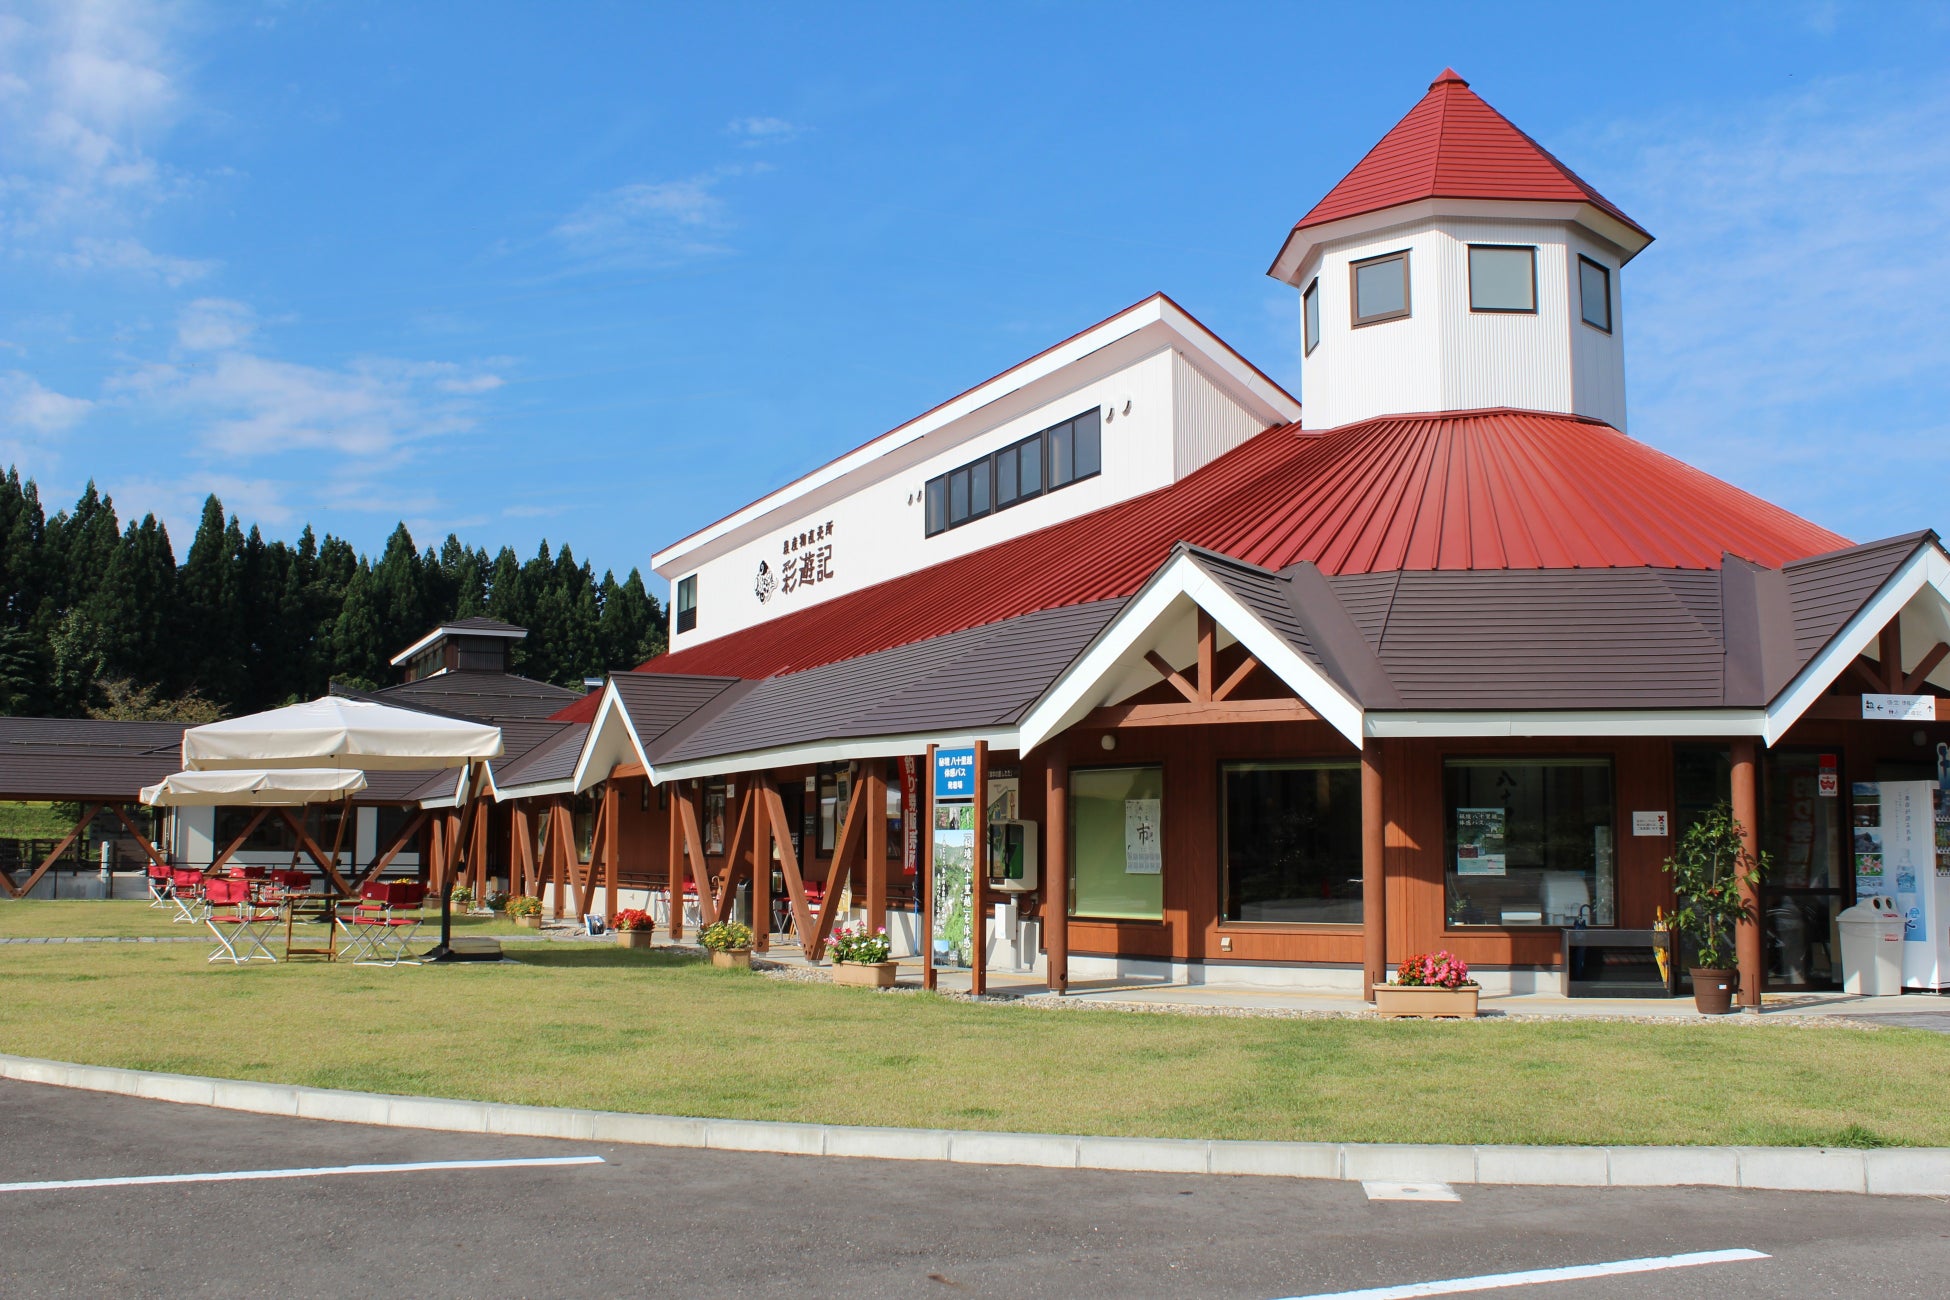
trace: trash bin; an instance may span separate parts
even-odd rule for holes
[[[1902,992],[1902,948],[1905,923],[1893,900],[1885,896],[1872,896],[1841,912],[1837,919],[1841,937],[1844,992],[1861,996],[1892,996]]]

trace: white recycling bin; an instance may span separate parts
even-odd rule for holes
[[[1837,918],[1841,939],[1844,992],[1860,996],[1890,996],[1902,993],[1903,978],[1902,969],[1905,921],[1892,898],[1873,895],[1842,911]]]

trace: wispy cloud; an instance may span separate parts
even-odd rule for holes
[[[1867,537],[1936,521],[1940,510],[1934,486],[1950,468],[1950,443],[1940,436],[1950,395],[1950,299],[1950,249],[1941,236],[1950,219],[1950,84],[1896,85],[1833,81],[1728,114],[1690,112],[1621,129],[1596,146],[1614,165],[1603,186],[1661,238],[1626,271],[1625,312],[1634,433],[1853,535]],[[1855,453],[1871,437],[1890,451],[1888,459]]]
[[[94,404],[89,400],[65,395],[47,388],[32,376],[22,371],[0,373],[0,427],[10,434],[52,435],[64,432],[85,417]]]
[[[607,267],[676,265],[732,251],[727,238],[734,225],[722,189],[728,180],[769,170],[767,163],[726,164],[684,179],[628,184],[596,195],[558,223],[552,233],[564,250],[581,263]]]
[[[803,127],[788,120],[773,116],[744,116],[732,120],[726,127],[727,133],[738,138],[742,145],[750,147],[771,143],[782,143],[797,137],[804,131]]]

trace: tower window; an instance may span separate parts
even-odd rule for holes
[[[1410,316],[1409,257],[1408,249],[1403,251],[1352,263],[1350,269],[1352,283],[1353,325],[1357,327]]]
[[[1471,310],[1475,312],[1535,314],[1537,308],[1536,281],[1536,249],[1528,246],[1470,245],[1468,249]]]
[[[1587,324],[1608,333],[1612,331],[1612,307],[1609,271],[1606,267],[1580,254],[1579,261],[1579,275],[1582,319]]]
[[[1303,292],[1303,311],[1304,351],[1308,356],[1319,345],[1320,337],[1319,281],[1316,277]]]
[[[697,575],[693,574],[680,580],[677,587],[676,608],[676,629],[680,634],[695,629],[697,620]]]

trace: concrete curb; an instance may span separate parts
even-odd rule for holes
[[[0,1078],[246,1112],[404,1128],[730,1151],[1178,1174],[1221,1174],[1343,1180],[1375,1179],[1477,1185],[1666,1187],[1689,1186],[1916,1196],[1950,1196],[1950,1149],[1900,1148],[1877,1150],[1746,1147],[1534,1147],[1180,1140],[913,1129],[659,1116],[375,1094],[82,1065],[0,1054]]]

